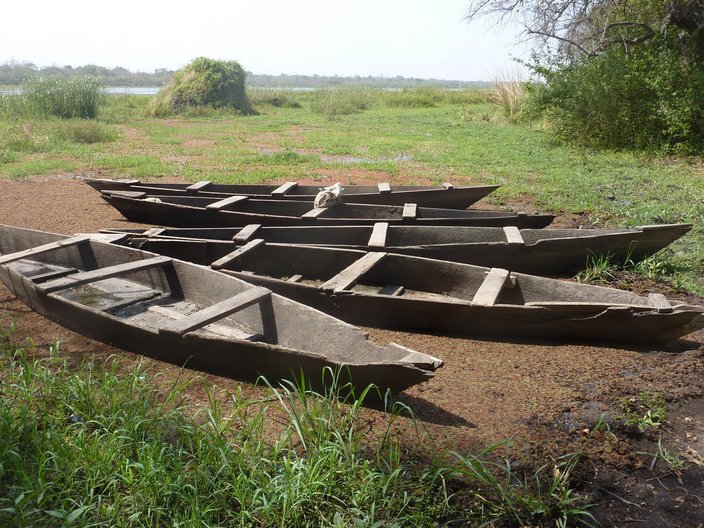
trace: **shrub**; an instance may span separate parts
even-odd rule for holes
[[[532,85],[530,92],[530,105],[534,114],[545,115],[554,125],[556,133],[563,139],[592,147],[698,152],[704,148],[704,73],[704,61],[697,51],[693,38],[676,35],[661,35],[631,50],[615,47],[597,57],[579,59],[567,64],[533,65],[533,69],[545,78],[545,84]]]
[[[201,57],[192,61],[189,65],[175,73],[169,84],[154,97],[151,108],[152,114],[158,116],[174,113],[183,113],[191,109],[200,107],[221,108],[233,108],[242,113],[251,113],[251,106],[245,90],[245,71],[237,61],[221,61]]]
[[[52,80],[42,77],[33,77],[24,83],[22,92],[27,111],[40,115],[49,115],[64,118],[75,118],[90,119],[95,118],[103,96],[102,86],[101,82],[94,78],[82,77],[64,80]]]

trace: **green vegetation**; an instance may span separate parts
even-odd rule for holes
[[[221,61],[200,57],[195,59],[186,67],[177,71],[167,85],[154,98],[151,108],[153,115],[161,117],[173,114],[184,113],[191,109],[203,107],[218,108],[231,108],[243,113],[251,113],[251,106],[245,91],[245,73],[241,66],[235,61]]]
[[[614,47],[596,57],[582,58],[565,65],[536,66],[535,70],[545,78],[547,84],[533,85],[530,100],[534,111],[546,116],[554,126],[555,133],[562,139],[592,147],[676,151],[699,154],[704,147],[704,59],[697,55],[695,37],[679,35],[673,32],[652,39],[647,43],[632,49]]]
[[[660,394],[656,392],[654,393],[642,392],[636,397],[624,397],[620,403],[623,423],[628,426],[634,427],[641,433],[660,428],[665,422],[667,414],[664,405],[664,401]]]
[[[37,76],[23,83],[23,93],[19,97],[25,100],[28,111],[40,116],[54,116],[66,119],[74,118],[91,119],[96,117],[102,95],[102,86],[100,82],[94,79],[85,77],[66,80],[51,80]]]
[[[365,88],[353,93],[366,109],[346,114],[339,111],[352,96],[347,89],[331,94],[330,116],[311,110],[328,91],[254,91],[259,115],[242,116],[235,110],[212,109],[159,120],[147,116],[151,97],[118,95],[106,97],[94,121],[99,129],[82,134],[98,142],[81,141],[81,134],[67,134],[63,127],[95,127],[85,120],[29,119],[16,111],[18,96],[0,98],[0,176],[17,178],[33,175],[73,171],[100,171],[107,177],[156,178],[162,176],[181,176],[191,181],[206,180],[237,183],[310,179],[328,184],[332,172],[351,182],[388,180],[396,184],[434,183],[479,184],[500,183],[505,185],[485,201],[495,205],[529,204],[544,211],[578,215],[598,228],[684,222],[694,223],[694,230],[653,259],[628,269],[700,293],[704,292],[704,182],[701,162],[694,158],[645,156],[632,152],[593,151],[554,142],[549,132],[507,118],[491,90],[432,91],[435,106],[408,106],[388,101],[412,97],[416,91],[386,91]]]
[[[525,524],[566,526],[590,521],[589,507],[573,488],[571,477],[582,453],[572,454],[542,467],[529,477],[511,470],[511,461],[488,450],[477,456],[457,454],[442,464],[404,458],[400,446],[390,433],[398,415],[405,407],[389,403],[386,424],[367,439],[361,404],[370,388],[346,402],[338,396],[348,391],[329,376],[330,388],[324,395],[305,390],[305,380],[269,388],[269,398],[248,401],[241,393],[232,394],[227,406],[208,388],[209,404],[196,414],[180,399],[184,383],[177,380],[165,394],[157,389],[152,376],[141,364],[130,368],[116,360],[106,366],[88,361],[74,368],[58,353],[59,343],[52,345],[48,359],[32,359],[31,342],[21,346],[11,340],[11,332],[0,331],[0,524],[18,526],[247,526],[435,526],[442,521],[473,523],[504,521],[516,526]],[[454,494],[447,488],[451,480]]]

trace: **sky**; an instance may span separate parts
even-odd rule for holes
[[[248,71],[259,74],[281,74],[410,77],[471,81],[492,80],[518,68],[512,57],[526,57],[526,47],[516,45],[520,38],[516,27],[499,28],[486,21],[468,23],[464,18],[468,0],[224,0],[163,1],[159,0],[119,0],[115,2],[76,0],[25,0],[5,2],[2,9],[4,23],[0,38],[0,62],[32,62],[38,66],[95,64],[108,67],[122,66],[132,71],[152,72],[155,68],[179,69],[198,56],[237,61]]]

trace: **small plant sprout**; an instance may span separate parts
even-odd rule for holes
[[[641,434],[653,429],[660,428],[666,422],[666,411],[664,407],[664,401],[658,392],[650,393],[644,391],[640,393],[638,397],[626,397],[621,400],[620,404],[622,415],[621,420],[628,426],[635,426]]]

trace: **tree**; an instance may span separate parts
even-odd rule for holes
[[[626,48],[641,44],[661,33],[672,29],[693,35],[704,51],[704,0],[470,0],[466,18],[472,20],[487,16],[502,21],[512,17],[522,24],[527,35],[537,40],[540,47],[556,49],[566,58],[582,55],[591,57],[601,54],[616,45]]]

